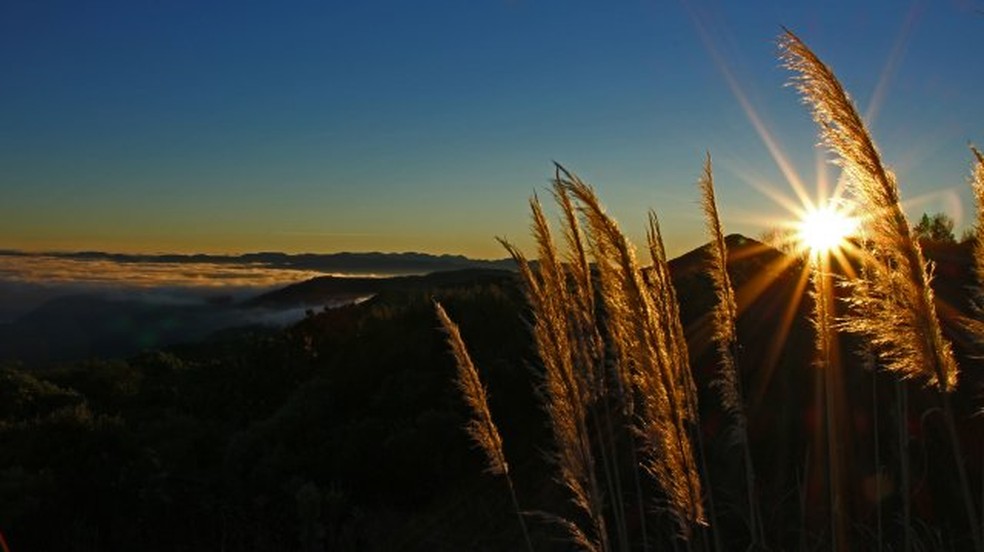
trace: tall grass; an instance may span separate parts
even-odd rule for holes
[[[536,245],[536,263],[507,241],[499,240],[516,262],[529,307],[532,338],[538,357],[539,393],[553,438],[547,457],[573,506],[569,512],[546,516],[566,529],[570,543],[585,550],[651,550],[660,536],[690,547],[694,530],[709,524],[703,497],[714,508],[706,470],[697,468],[694,440],[702,452],[697,390],[689,364],[689,354],[658,220],[650,211],[646,245],[651,266],[643,267],[634,248],[588,184],[557,165],[551,191],[559,210],[562,240],[560,246],[538,196],[530,199],[531,233]],[[858,212],[868,213],[857,257],[861,276],[849,282],[846,315],[838,320],[828,260],[815,253],[810,259],[816,340],[823,378],[826,423],[831,547],[848,548],[847,532],[852,530],[839,462],[843,445],[838,434],[836,328],[860,335],[872,364],[900,377],[896,393],[905,549],[910,548],[911,494],[907,445],[908,394],[901,380],[916,378],[929,385],[941,401],[973,546],[981,551],[980,534],[949,396],[958,384],[958,367],[950,344],[943,336],[930,285],[931,271],[902,211],[896,178],[883,162],[860,116],[831,70],[788,30],[779,39],[781,58],[819,126],[821,137],[843,168]],[[710,246],[708,268],[715,289],[714,338],[720,360],[715,383],[742,453],[751,548],[768,548],[750,446],[736,335],[738,308],[727,267],[728,253],[716,201],[711,160],[708,153],[699,183]],[[528,546],[529,540],[498,434],[490,414],[485,393],[457,329],[438,304],[437,309],[458,365],[458,385],[475,415],[467,427],[473,440],[485,451],[491,472],[505,476]],[[976,271],[984,282],[984,158],[972,147],[976,162],[972,184],[978,203]],[[881,501],[877,387],[872,389],[871,401],[875,410],[875,496]],[[801,490],[802,546],[807,547],[807,491]],[[877,503],[878,547],[883,546],[881,502]],[[808,455],[803,460],[808,469],[816,460]]]
[[[686,423],[697,416],[692,391],[693,385],[686,353],[686,344],[673,328],[680,323],[667,303],[669,281],[660,278],[652,288],[644,281],[641,267],[636,260],[634,249],[611,217],[607,215],[593,190],[575,177],[562,183],[579,204],[579,209],[585,220],[594,261],[597,270],[606,323],[622,384],[634,402],[635,428],[642,440],[643,467],[653,476],[665,495],[671,513],[676,516],[685,535],[693,524],[706,524],[701,497],[701,486]],[[658,274],[668,274],[668,269],[660,259],[653,259]],[[657,251],[663,248],[659,242],[650,249]]]
[[[533,215],[532,231],[539,247],[539,264],[535,272],[523,254],[507,242],[502,243],[518,263],[533,315],[533,336],[544,370],[541,390],[556,446],[551,458],[558,471],[558,479],[569,491],[574,505],[590,519],[590,529],[572,535],[586,549],[610,550],[604,508],[604,501],[595,470],[596,461],[588,428],[588,411],[594,389],[587,384],[598,368],[592,358],[583,356],[585,350],[578,346],[577,324],[585,313],[581,312],[581,304],[573,302],[570,284],[552,238],[550,229],[538,200],[535,196],[530,203]]]
[[[839,430],[838,407],[838,398],[840,394],[838,372],[840,368],[834,361],[835,356],[834,323],[835,318],[832,283],[829,268],[829,259],[825,252],[811,252],[809,263],[814,309],[812,318],[816,333],[815,339],[817,358],[816,363],[822,377],[824,394],[824,406],[827,453],[827,470],[831,545],[834,550],[841,550],[847,548],[845,529],[848,519],[844,497],[840,454],[841,450]]]
[[[736,330],[738,311],[734,292],[727,269],[728,253],[715,196],[711,155],[707,152],[702,173],[698,183],[701,193],[701,204],[704,215],[707,234],[710,240],[708,272],[712,280],[717,301],[714,310],[714,339],[717,344],[719,359],[718,375],[712,383],[719,391],[723,408],[731,416],[736,444],[741,448],[744,471],[747,506],[746,512],[752,548],[756,548],[762,539],[754,469],[748,433],[748,424],[741,376],[737,359],[738,343]]]
[[[696,391],[690,372],[687,349],[658,224],[651,214],[648,244],[653,267],[646,272],[636,259],[635,250],[603,207],[592,188],[558,165],[552,192],[560,209],[566,253],[560,253],[538,197],[531,198],[531,231],[537,245],[538,261],[535,266],[515,246],[500,240],[517,263],[531,311],[533,339],[542,365],[540,392],[555,442],[549,457],[576,510],[574,519],[552,518],[568,529],[570,541],[587,550],[629,550],[650,547],[647,525],[668,514],[680,538],[689,539],[694,526],[705,524],[701,485],[688,429],[697,419]],[[473,439],[486,451],[492,472],[509,476],[499,438],[489,415],[483,391],[455,327],[440,307],[437,312],[448,333],[459,371],[459,387],[476,414],[468,429]],[[626,504],[632,494],[623,487],[627,474],[634,482],[638,521],[630,523]],[[629,458],[631,475],[622,472]]]
[[[472,416],[466,427],[467,432],[478,447],[482,449],[487,459],[489,473],[503,476],[507,484],[509,492],[527,548],[532,552],[533,548],[516,494],[514,485],[504,453],[502,440],[497,427],[492,418],[485,388],[481,381],[457,326],[449,317],[441,304],[435,302],[435,310],[442,327],[447,334],[447,340],[453,354],[457,368],[457,385],[471,410]]]
[[[835,154],[847,177],[848,189],[858,205],[858,211],[866,214],[865,254],[862,259],[866,276],[853,282],[844,328],[865,338],[884,367],[904,378],[917,377],[936,388],[942,403],[972,539],[976,550],[982,550],[977,520],[949,395],[957,385],[958,368],[949,342],[944,338],[936,311],[928,266],[902,209],[898,187],[894,174],[886,168],[863,121],[833,72],[793,33],[786,31],[779,39],[782,60],[786,67],[797,74],[793,82],[811,109],[824,143]]]
[[[918,376],[946,393],[956,386],[958,369],[949,343],[944,339],[936,313],[927,265],[901,206],[900,194],[894,174],[886,168],[858,112],[832,71],[795,35],[788,31],[779,38],[781,57],[787,68],[796,73],[793,82],[811,108],[823,141],[836,156],[846,175],[850,192],[860,211],[867,214],[865,221],[867,253],[864,260],[871,277],[857,281],[846,326],[850,331],[866,336],[885,367],[905,378]]]
[[[971,173],[970,184],[975,198],[976,210],[976,215],[974,229],[974,268],[977,281],[984,282],[984,155],[976,147],[970,146],[971,151],[974,157],[974,162]]]

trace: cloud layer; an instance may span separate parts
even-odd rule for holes
[[[322,275],[321,272],[296,269],[273,268],[260,264],[245,263],[241,264],[196,262],[119,262],[103,259],[84,260],[43,255],[24,255],[10,256],[0,255],[0,282],[48,285],[82,285],[102,287],[150,288],[164,287],[215,288],[265,288],[284,285]]]
[[[318,271],[271,267],[256,263],[166,262],[120,262],[109,259],[83,259],[44,255],[0,255],[0,323],[10,322],[52,299],[67,295],[97,293],[101,295],[157,304],[187,305],[214,302],[230,303],[275,288],[322,275]]]

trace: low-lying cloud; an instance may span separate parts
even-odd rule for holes
[[[197,262],[119,262],[103,259],[86,260],[42,255],[24,255],[10,256],[0,255],[0,281],[54,285],[63,284],[74,284],[119,287],[272,287],[291,283],[322,275],[321,272],[297,269],[274,268],[258,264],[245,263],[241,264]]]
[[[233,304],[263,292],[322,275],[319,271],[271,267],[255,263],[170,262],[119,262],[107,259],[82,259],[45,255],[0,255],[0,323],[10,322],[55,298],[69,295],[92,294],[119,300],[130,300],[160,305],[189,306],[205,304]]]
[[[350,302],[347,298],[319,305],[251,306],[247,301],[259,294],[325,274],[319,271],[265,266],[260,263],[116,260],[104,258],[68,258],[57,255],[0,254],[0,362],[11,360],[38,363],[96,357],[124,357],[146,350],[205,339],[217,331],[233,327],[284,326],[302,319],[308,310]]]

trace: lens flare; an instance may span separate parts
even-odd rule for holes
[[[846,244],[846,240],[854,234],[858,227],[858,221],[844,209],[832,204],[827,204],[816,208],[807,210],[797,225],[797,236],[803,248],[814,254],[824,254],[841,248]]]

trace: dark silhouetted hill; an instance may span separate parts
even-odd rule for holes
[[[341,299],[354,299],[388,291],[417,291],[448,286],[475,285],[498,282],[515,277],[515,273],[507,270],[487,269],[465,269],[461,270],[431,273],[421,276],[397,276],[386,278],[348,277],[326,276],[311,279],[263,294],[246,302],[247,306],[262,307],[273,307],[310,306]]]

